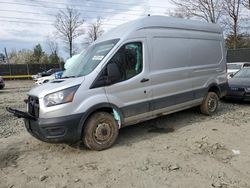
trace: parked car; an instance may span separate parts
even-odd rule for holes
[[[53,68],[51,69],[50,69],[47,71],[42,72],[35,75],[32,75],[32,79],[34,80],[38,80],[37,79],[42,77],[49,76],[57,72],[60,72],[62,70],[58,68]]]
[[[31,89],[28,94],[28,112],[22,112],[8,107],[8,111],[19,117],[23,117],[28,131],[38,139],[48,142],[64,142],[68,143],[83,140],[87,147],[94,150],[102,150],[111,147],[117,138],[120,128],[131,125],[161,116],[193,107],[199,106],[203,114],[210,115],[214,114],[217,110],[219,98],[225,96],[227,89],[226,56],[223,33],[219,25],[177,18],[169,18],[162,16],[151,16],[124,24],[108,32],[89,46],[85,52],[81,53],[72,65],[65,70],[61,79]]]
[[[5,86],[4,80],[0,75],[0,89],[3,89]]]
[[[241,100],[250,101],[250,67],[248,68],[244,68],[242,69],[233,76],[228,82],[229,86],[228,91],[226,96],[226,100],[227,99]]]
[[[36,82],[35,83],[35,84],[40,85],[48,82],[52,80],[56,79],[55,74],[55,73],[49,76],[42,77],[38,78]]]
[[[227,63],[227,66],[228,78],[234,77],[232,76],[235,74],[240,70],[245,67],[249,67],[250,66],[250,62],[236,62],[234,63]]]

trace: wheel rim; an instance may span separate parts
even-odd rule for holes
[[[96,128],[94,132],[94,137],[97,143],[98,142],[99,144],[103,144],[109,141],[112,137],[113,133],[112,124],[109,122],[108,122],[103,121],[98,124],[97,124]]]
[[[216,110],[217,106],[217,101],[215,97],[210,97],[208,100],[208,106],[209,112],[214,112]]]

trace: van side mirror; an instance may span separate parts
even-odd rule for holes
[[[121,75],[118,65],[115,63],[109,63],[107,66],[107,70],[108,82],[111,84],[118,82],[121,80]]]

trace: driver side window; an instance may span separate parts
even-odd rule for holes
[[[132,42],[124,45],[120,48],[110,60],[105,68],[101,73],[98,78],[93,84],[90,88],[94,88],[101,87],[113,84],[127,80],[141,73],[143,68],[143,56],[142,43],[140,42]],[[109,65],[114,65],[115,63],[116,67],[115,73],[117,73],[115,77],[116,77],[115,80],[109,75],[108,70]]]
[[[128,43],[122,46],[111,59],[108,64],[113,63],[117,64],[121,77],[120,81],[119,82],[127,80],[141,73],[143,66],[143,60],[142,47],[142,43],[140,42],[131,42],[133,43]]]

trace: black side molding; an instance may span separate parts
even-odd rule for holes
[[[11,113],[15,116],[19,118],[22,118],[32,120],[36,120],[36,118],[28,113],[27,112],[23,112],[15,109],[9,108],[11,107],[6,107],[6,110],[10,113]]]

